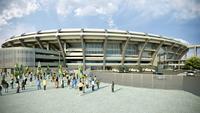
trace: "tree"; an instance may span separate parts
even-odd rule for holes
[[[48,64],[46,71],[46,74],[49,75],[51,74],[51,70]]]
[[[198,57],[194,56],[186,60],[184,68],[185,67],[187,69],[200,69],[200,57]]]
[[[20,72],[18,64],[15,64],[14,72],[14,76],[17,78],[20,74]]]
[[[41,77],[39,76],[42,76],[42,72],[43,74],[40,62],[38,62],[37,71],[36,70],[37,76]]]
[[[85,77],[83,75],[83,67],[84,66],[80,65],[78,67],[78,72],[77,73],[80,78],[81,78]]]
[[[64,77],[62,76],[63,74],[62,65],[59,65],[58,69],[59,77]]]

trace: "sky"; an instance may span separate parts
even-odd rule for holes
[[[18,35],[23,33],[32,32],[43,30],[66,28],[90,28],[111,29],[115,29],[132,31],[149,33],[158,35],[167,36],[176,40],[178,40],[186,44],[200,44],[200,0],[0,0],[0,45],[7,39],[14,35]]]

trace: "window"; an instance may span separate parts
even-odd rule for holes
[[[106,53],[109,55],[120,55],[121,54],[120,51],[121,53],[120,48],[120,44],[118,43],[109,43],[108,42],[107,47]]]
[[[86,47],[85,45],[86,50],[86,54],[103,54],[103,44],[101,43],[86,43]]]

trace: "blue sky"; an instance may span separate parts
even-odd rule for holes
[[[143,32],[166,36],[170,37],[174,39],[179,40],[185,43],[194,44],[200,44],[200,0],[0,0],[0,45],[7,39],[12,36],[28,32],[51,29],[68,28],[93,28],[112,29],[116,29],[134,31]]]

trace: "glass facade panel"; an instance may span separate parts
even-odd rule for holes
[[[129,44],[126,50],[126,55],[138,55],[139,54],[138,45],[134,44]]]
[[[173,59],[175,55],[172,53],[168,53],[167,55],[167,59]]]
[[[86,43],[85,47],[86,49],[86,54],[103,54],[103,44],[101,43]]]
[[[18,49],[14,48],[10,49],[11,48],[7,49],[0,49],[0,67],[6,68],[9,67],[14,67],[14,66],[17,62],[19,65],[23,64],[21,65],[25,65],[34,66],[35,64],[35,54],[34,50],[30,49],[24,49],[20,48]]]
[[[155,50],[158,46],[158,44],[152,43],[147,43],[147,46],[146,44],[145,49],[154,49]]]
[[[142,55],[142,58],[151,58],[153,54],[153,52],[149,51],[144,51]]]
[[[72,43],[71,45],[70,43],[70,48],[82,48],[81,45],[81,43]]]
[[[107,50],[106,51],[107,55],[120,55],[121,53],[120,47],[120,43],[108,43],[107,46]]]

